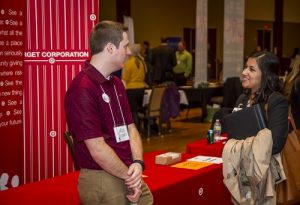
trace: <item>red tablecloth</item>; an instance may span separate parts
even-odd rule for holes
[[[77,205],[81,204],[80,202],[79,195],[77,189],[77,181],[79,172],[76,172],[68,174],[37,182],[19,186],[19,187],[0,192],[0,204],[3,205]]]
[[[226,141],[219,141],[212,144],[208,144],[206,139],[202,139],[188,144],[186,146],[186,153],[191,153],[201,155],[218,157],[222,157],[222,151],[224,147],[224,142]]]
[[[147,177],[143,179],[148,185],[152,192],[154,197],[154,205],[196,205],[201,204],[210,205],[222,205],[231,204],[230,199],[230,195],[223,183],[222,169],[222,165],[213,165],[197,170],[192,170],[172,167],[164,165],[156,165],[154,162],[155,156],[160,152],[153,152],[145,155],[145,159],[147,168],[144,173]],[[195,154],[182,154],[182,160],[196,156]]]
[[[144,178],[154,196],[155,205],[176,205],[211,204],[222,205],[230,204],[230,195],[222,181],[222,165],[212,165],[199,170],[192,170],[176,168],[162,165],[155,165],[154,160],[156,155],[163,152],[153,152],[151,153],[146,153],[145,156],[146,169],[143,174],[148,176]],[[42,205],[79,205],[80,201],[77,189],[77,181],[79,172],[72,173],[34,183],[23,185],[19,187],[0,192],[0,204],[7,205]],[[194,154],[183,154],[183,159],[189,158],[195,156]]]

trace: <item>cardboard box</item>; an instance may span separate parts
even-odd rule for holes
[[[181,153],[170,152],[166,152],[166,153],[158,155],[155,158],[155,163],[158,164],[163,165],[167,165],[175,163],[181,161]]]

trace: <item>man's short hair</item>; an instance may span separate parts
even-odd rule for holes
[[[90,35],[90,46],[91,54],[93,55],[103,51],[106,44],[110,42],[110,43],[114,44],[117,48],[119,47],[119,43],[123,40],[123,32],[127,31],[127,28],[122,24],[117,22],[111,21],[101,21],[94,27]]]

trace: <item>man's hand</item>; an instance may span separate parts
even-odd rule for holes
[[[142,179],[142,166],[138,163],[134,163],[130,165],[127,173],[129,177],[125,180],[125,183],[128,188],[139,188],[141,187]]]
[[[134,189],[128,188],[128,194],[125,196],[127,197],[129,201],[134,203],[138,202],[139,199],[142,193],[141,189],[139,188],[132,188]]]
[[[126,196],[130,202],[138,202],[139,199],[142,193],[141,189],[142,183],[142,166],[138,163],[134,163],[130,165],[127,173],[129,176],[130,177],[126,179],[125,182],[126,185],[128,190],[128,194]]]

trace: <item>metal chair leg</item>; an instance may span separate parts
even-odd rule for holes
[[[190,108],[187,108],[186,115],[186,121],[188,119],[188,115],[189,115]]]
[[[160,116],[159,121],[159,125],[158,130],[159,128],[158,133],[158,134],[162,139],[164,137],[162,129],[162,120]]]
[[[171,123],[170,119],[168,119],[167,124],[167,129],[170,134],[172,132]]]
[[[150,130],[150,122],[148,118],[147,127],[147,141],[150,141],[150,133],[151,135]]]

